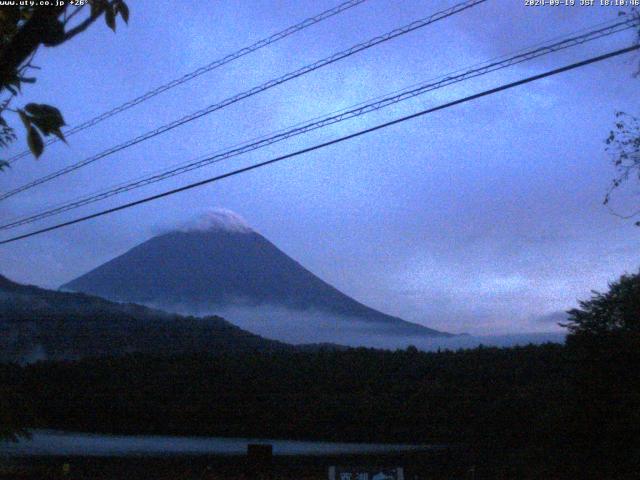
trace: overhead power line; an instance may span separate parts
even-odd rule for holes
[[[283,39],[291,35],[343,12],[363,3],[368,0],[349,0],[335,7],[308,18],[273,35],[225,56],[182,76],[157,87],[135,98],[63,132],[66,138],[95,125],[107,119],[125,111],[156,96],[215,69]],[[31,150],[26,150],[8,159],[10,164],[29,155]],[[47,141],[45,145],[50,145],[60,140],[56,136]]]
[[[28,224],[90,204],[203,167],[321,128],[369,113],[415,97],[437,89],[519,64],[539,57],[634,28],[640,24],[638,20],[629,20],[609,22],[609,25],[548,45],[528,50],[499,61],[486,62],[477,67],[459,73],[442,76],[438,81],[426,83],[368,103],[362,103],[355,108],[344,110],[337,114],[326,116],[251,142],[247,142],[231,149],[212,155],[125,183],[120,184],[110,189],[104,190],[38,213],[12,219],[0,226],[0,230],[7,230]]]
[[[19,193],[69,173],[110,155],[169,131],[242,100],[321,68],[360,52],[446,18],[483,3],[488,0],[467,0],[437,13],[381,35],[296,70],[246,91],[235,95],[224,100],[145,133],[93,156],[4,193],[0,194],[0,201]]]
[[[344,136],[268,160],[177,188],[104,210],[45,228],[0,241],[1,245],[32,237],[44,233],[82,222],[166,197],[260,168],[355,138],[416,118],[490,95],[545,78],[621,55],[640,49],[640,44],[621,49],[532,76],[450,102],[405,116]]]

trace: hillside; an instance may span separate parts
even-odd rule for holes
[[[194,318],[171,314],[134,304],[119,304],[86,294],[52,291],[32,286],[20,285],[0,275],[0,361],[28,362],[43,359],[69,359],[90,356],[118,355],[133,352],[160,354],[237,352],[258,350],[262,351],[291,348],[282,343],[268,340],[240,329],[219,317]]]

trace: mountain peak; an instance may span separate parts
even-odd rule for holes
[[[179,312],[227,312],[233,323],[242,322],[251,331],[303,343],[319,339],[333,342],[350,331],[364,342],[371,336],[385,337],[444,336],[450,335],[381,312],[360,303],[316,276],[252,229],[240,216],[227,210],[216,209],[210,211],[170,233],[154,237],[63,286],[63,289],[101,296],[115,301],[141,303]]]
[[[212,208],[199,215],[193,219],[183,224],[177,228],[177,231],[184,232],[197,232],[220,231],[227,231],[237,233],[250,233],[254,232],[245,219],[238,214],[230,210],[221,208]]]

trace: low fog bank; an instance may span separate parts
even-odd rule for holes
[[[412,345],[424,351],[453,350],[482,346],[508,347],[517,345],[538,344],[549,342],[564,343],[565,332],[531,333],[480,336],[460,335],[452,337],[442,337],[397,334],[396,326],[363,320],[362,318],[341,316],[318,310],[295,310],[284,307],[268,305],[252,306],[239,305],[231,306],[211,306],[161,305],[155,304],[154,307],[182,314],[198,316],[218,315],[235,325],[252,333],[271,339],[296,345],[319,343],[332,343],[346,346],[391,349],[405,348]]]
[[[563,332],[476,336],[460,335],[452,337],[407,335],[398,334],[397,325],[365,321],[361,318],[341,316],[316,310],[297,311],[283,307],[265,306],[243,306],[199,308],[172,307],[153,305],[179,313],[201,317],[217,314],[239,327],[267,339],[282,341],[292,345],[313,344],[334,344],[353,347],[369,347],[383,349],[404,349],[411,345],[423,351],[455,350],[487,346],[504,347],[551,342],[563,344],[565,336]],[[0,362],[15,362],[26,364],[44,360],[76,359],[84,355],[69,345],[76,345],[73,330],[58,333],[58,337],[47,336],[37,322],[9,322],[0,320]],[[94,333],[95,348],[104,353],[108,347],[108,337],[100,338],[105,332],[98,328]],[[158,352],[169,352],[176,346],[157,343]],[[136,351],[140,344],[132,344],[128,351]],[[193,319],[193,328],[199,323],[200,319]],[[213,354],[217,347],[207,346]],[[185,325],[187,337],[190,327]],[[167,316],[169,322],[174,321]]]

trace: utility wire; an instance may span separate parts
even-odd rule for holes
[[[423,84],[374,101],[370,103],[361,103],[355,108],[344,110],[337,114],[323,117],[319,120],[311,121],[260,139],[256,141],[244,143],[237,147],[218,153],[144,177],[111,188],[55,207],[38,213],[12,219],[0,226],[0,230],[6,230],[28,224],[126,192],[148,185],[252,151],[302,134],[372,112],[440,88],[483,75],[562,50],[624,31],[636,27],[640,22],[636,20],[626,20],[548,45],[526,51],[500,61],[485,63],[480,67],[471,69],[455,75],[451,74],[440,77],[439,81]]]
[[[366,0],[349,0],[335,7],[308,18],[273,35],[225,56],[180,77],[157,87],[150,91],[99,115],[63,132],[66,138],[127,110],[164,92],[187,82],[195,78],[242,57],[283,39],[289,36],[365,2]],[[30,154],[30,150],[26,150],[8,159],[10,164]],[[46,141],[47,146],[60,140],[56,136]]]
[[[196,169],[245,153],[309,131],[371,112],[438,88],[501,69],[557,51],[613,34],[637,26],[637,20],[618,23],[530,51],[515,56],[502,61],[489,64],[485,61],[482,68],[473,69],[461,75],[441,76],[442,81],[421,86],[412,90],[407,89],[401,90],[399,95],[378,98],[382,100],[367,104],[363,102],[357,105],[361,108],[339,110],[340,115],[325,117],[320,122],[300,123],[303,127],[283,130],[271,136],[261,137],[256,143],[251,141],[240,144],[241,148],[237,148],[210,156],[144,177],[119,184],[111,188],[60,205],[49,210],[28,216],[15,217],[6,224],[0,226],[0,230],[14,228],[104,199]]]
[[[0,245],[13,242],[82,222],[166,197],[256,169],[336,144],[419,117],[465,103],[509,89],[601,61],[640,49],[640,44],[614,51],[598,56],[510,83],[434,107],[424,110],[344,136],[265,161],[167,191],[101,211],[52,226],[0,241]]]
[[[289,81],[367,49],[441,20],[483,3],[488,0],[467,0],[445,10],[436,13],[426,18],[421,19],[359,44],[311,64],[296,70],[258,86],[200,110],[134,138],[74,164],[4,193],[0,195],[0,201],[24,191],[76,170],[103,158],[166,132],[242,100]]]

